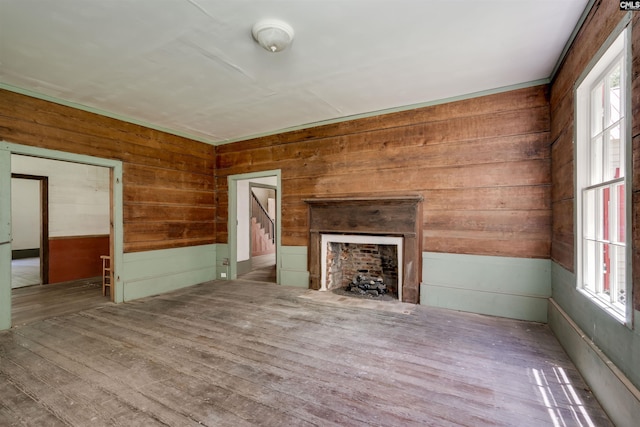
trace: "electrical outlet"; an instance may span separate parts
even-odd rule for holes
[[[221,273],[221,278],[226,278],[227,276],[226,272],[221,272],[220,275]]]

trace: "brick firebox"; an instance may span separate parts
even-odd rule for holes
[[[365,235],[321,234],[321,247],[327,249],[321,255],[321,265],[326,266],[321,273],[321,290],[332,290],[338,288],[344,288],[360,275],[368,280],[381,279],[389,291],[389,295],[396,296],[401,299],[402,289],[397,287],[402,281],[402,271],[398,267],[402,262],[402,237],[389,236]]]
[[[401,237],[403,258],[399,267],[403,282],[398,284],[403,302],[419,303],[419,283],[421,276],[422,210],[422,196],[418,195],[403,196],[354,197],[344,198],[317,198],[305,200],[309,207],[309,232],[308,263],[310,275],[309,288],[319,290],[322,285],[322,241],[322,234],[368,235],[373,236],[394,236]]]

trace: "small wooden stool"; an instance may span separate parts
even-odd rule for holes
[[[109,287],[109,296],[113,295],[112,294],[111,271],[111,257],[104,255],[100,257],[102,260],[102,273],[103,279],[102,288],[103,296],[106,296],[106,288]]]

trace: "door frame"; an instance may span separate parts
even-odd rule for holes
[[[48,201],[49,195],[48,177],[46,176],[15,173],[11,173],[11,178],[20,179],[35,180],[39,181],[40,193],[40,276],[41,284],[49,284],[49,278],[49,216]]]
[[[235,280],[237,277],[237,230],[238,226],[237,217],[237,185],[238,181],[276,176],[276,188],[276,280],[277,285],[281,283],[281,217],[282,192],[281,175],[281,169],[276,169],[228,176],[228,235],[227,239],[228,243],[228,251],[229,267],[228,280]]]
[[[110,187],[111,199],[110,204],[111,218],[110,231],[111,237],[110,241],[113,265],[112,269],[113,279],[113,301],[117,303],[124,301],[124,285],[122,280],[124,244],[123,231],[123,209],[122,162],[118,160],[107,159],[36,147],[20,145],[0,140],[0,193],[8,195],[9,202],[0,204],[0,330],[9,329],[11,325],[11,203],[11,154],[23,155],[61,161],[105,167],[110,169]],[[5,242],[5,238],[9,240],[9,244],[1,244]]]
[[[10,153],[0,149],[0,255],[0,330],[9,329],[11,326],[11,297],[12,293],[11,284],[11,205],[11,194]],[[9,200],[9,203],[2,203],[3,200]]]

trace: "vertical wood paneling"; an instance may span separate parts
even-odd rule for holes
[[[48,243],[50,258],[49,283],[56,283],[74,280],[97,277],[102,275],[102,262],[100,258],[101,255],[110,255],[109,235],[98,235],[96,236],[79,236],[51,238]]]
[[[9,142],[123,161],[124,230],[124,252],[132,252],[215,243],[215,222],[216,214],[215,191],[215,147],[210,145],[49,102],[6,91],[0,89],[0,138]]]
[[[541,258],[549,258],[551,226],[550,190],[551,177],[549,137],[550,127],[547,86],[538,86],[478,98],[274,135],[217,147],[217,241],[227,241],[226,222],[226,176],[272,169],[282,169],[282,244],[294,246],[306,246],[309,238],[307,211],[302,199],[313,197],[345,197],[357,195],[421,194],[424,198],[422,247],[426,251]]]

